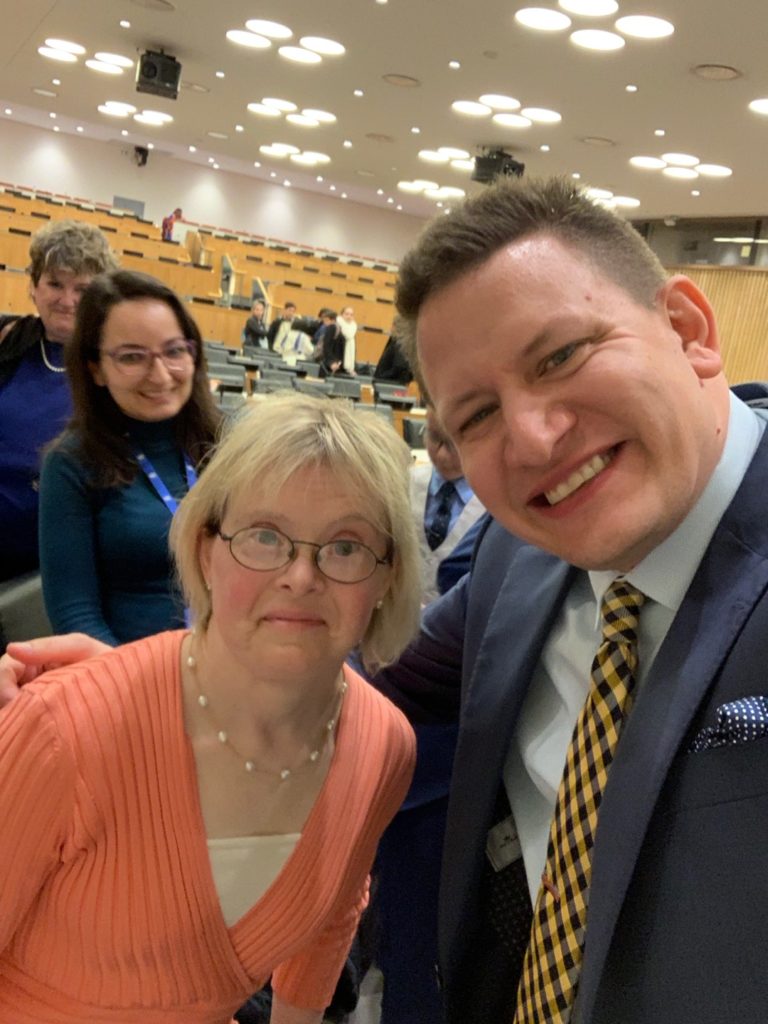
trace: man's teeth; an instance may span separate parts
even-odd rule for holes
[[[611,461],[611,455],[607,453],[594,456],[564,481],[552,490],[544,493],[550,505],[555,505],[563,500],[585,483],[600,473]]]

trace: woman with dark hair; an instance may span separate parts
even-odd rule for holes
[[[184,605],[175,587],[168,551],[168,529],[178,501],[194,483],[198,467],[213,442],[220,419],[209,389],[199,329],[175,293],[156,279],[133,271],[118,271],[96,277],[81,298],[72,342],[66,350],[66,366],[73,398],[73,417],[44,460],[40,489],[40,555],[46,609],[55,630],[78,630],[113,645],[184,625]]]

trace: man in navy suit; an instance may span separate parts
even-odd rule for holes
[[[765,665],[768,648],[768,448],[764,419],[730,392],[722,370],[717,327],[707,298],[684,276],[669,277],[632,227],[589,200],[569,182],[504,182],[491,186],[430,226],[401,266],[398,330],[461,457],[465,475],[494,520],[480,536],[471,573],[426,611],[421,635],[405,655],[376,681],[418,720],[431,723],[461,715],[442,873],[440,964],[448,1024],[534,1024],[534,1018],[516,1016],[518,981],[567,749],[588,690],[591,660],[600,641],[599,604],[606,589],[618,576],[647,595],[638,627],[639,659],[634,704],[624,724],[600,805],[592,857],[585,940],[575,1002],[541,1024],[757,1024],[768,1019],[768,885],[768,706]],[[26,660],[51,661],[58,651],[43,641]],[[57,653],[71,658],[88,652],[76,637]]]
[[[480,536],[472,573],[427,612],[417,644],[381,678],[381,686],[423,721],[453,714],[453,695],[461,680],[461,730],[455,761],[442,880],[440,959],[448,1021],[452,1024],[567,1022],[590,1024],[751,1024],[768,1019],[768,888],[764,881],[768,840],[768,699],[764,664],[768,650],[768,524],[765,512],[768,460],[765,420],[732,395],[723,373],[716,323],[708,301],[687,277],[668,276],[638,234],[624,221],[592,203],[569,182],[498,183],[431,225],[401,266],[398,333],[460,455],[466,477],[496,522]],[[555,801],[572,732],[588,691],[591,661],[600,642],[599,609],[602,595],[617,576],[647,595],[639,623],[639,668],[633,707],[624,723],[597,819],[582,968],[573,1005],[548,1017],[515,1015],[521,959],[527,945],[531,903],[538,899]]]

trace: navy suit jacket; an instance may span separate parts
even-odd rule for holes
[[[733,501],[721,521],[625,725],[603,799],[596,842],[583,966],[573,1024],[756,1024],[768,1020],[768,736],[697,753],[687,752],[694,736],[714,723],[720,705],[768,691],[768,431]],[[443,869],[440,920],[440,963],[448,1024],[501,1024],[512,1020],[518,978],[487,921],[484,862],[486,835],[493,822],[503,767],[520,709],[549,631],[576,571],[556,558],[522,543],[492,523],[479,541],[472,572],[427,611],[419,640],[376,682],[417,720],[446,720],[456,713],[459,690],[461,725],[454,766]]]

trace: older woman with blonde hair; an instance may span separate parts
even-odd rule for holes
[[[173,519],[171,542],[194,621],[194,630],[163,633],[45,675],[27,686],[0,716],[1,815],[4,825],[0,848],[0,1020],[114,1021],[123,1024],[221,1024],[271,976],[274,993],[271,1024],[320,1024],[367,898],[367,877],[379,836],[405,795],[413,767],[413,735],[399,712],[344,663],[354,649],[371,670],[394,659],[410,638],[418,622],[418,559],[408,494],[408,451],[387,423],[356,417],[346,404],[304,396],[272,396],[237,420]]]

